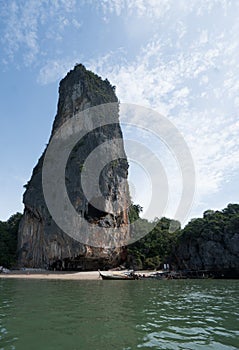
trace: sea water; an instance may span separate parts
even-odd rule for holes
[[[70,350],[87,349],[91,350],[120,349],[124,350],[137,349],[207,349],[224,350],[239,349],[239,280],[176,280],[96,281],[80,281],[0,279],[0,350]]]

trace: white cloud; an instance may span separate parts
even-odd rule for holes
[[[60,60],[51,60],[46,63],[40,70],[37,80],[41,85],[49,84],[50,83],[61,80],[65,75],[65,73],[71,69],[77,63],[77,59],[70,58],[67,60],[68,59]]]
[[[13,1],[14,2],[5,3],[4,12],[7,16],[6,26],[4,34],[2,37],[2,41],[9,57],[12,59],[16,51],[20,49],[23,45],[25,47],[27,52],[24,56],[25,64],[31,63],[33,59],[38,52],[39,48],[37,40],[37,14],[39,7],[37,3],[30,2],[24,6],[20,6],[18,3]]]
[[[43,42],[48,38],[61,38],[60,34],[66,26],[72,25],[79,30],[80,24],[74,16],[74,12],[79,10],[77,2],[73,0],[46,1],[40,1],[28,0],[21,2],[13,0],[1,3],[2,9],[2,18],[4,25],[2,28],[1,39],[6,56],[3,60],[12,62],[20,52],[24,65],[28,66],[35,63],[39,60],[39,56],[45,53]],[[19,62],[19,55],[18,57],[18,64]],[[48,34],[53,33],[54,35]],[[72,20],[70,21],[68,17]]]
[[[82,27],[82,23],[76,19],[74,18],[73,17],[72,23],[74,27],[78,29]]]
[[[239,75],[239,43],[237,37],[239,26],[235,15],[228,20],[223,12],[224,22],[220,22],[221,17],[214,24],[213,31],[210,24],[198,24],[198,29],[191,38],[189,28],[182,30],[183,35],[177,35],[174,39],[171,32],[171,43],[174,50],[169,50],[169,42],[167,33],[155,36],[147,46],[143,48],[134,61],[117,65],[111,64],[110,56],[104,61],[104,65],[100,65],[100,61],[90,62],[90,68],[96,70],[100,75],[107,76],[112,83],[117,86],[117,94],[121,102],[129,102],[152,107],[172,120],[187,141],[194,159],[197,175],[197,205],[209,194],[215,194],[220,190],[226,180],[239,171],[239,145],[238,141],[239,129],[238,119],[239,89],[238,79]],[[203,8],[197,14],[201,17],[203,12],[211,13],[214,5],[221,6],[221,13],[226,5],[228,12],[231,5],[222,1],[216,1]],[[180,43],[176,47],[175,43]]]
[[[64,52],[64,47],[57,44],[62,42],[66,28],[74,28],[79,31],[84,24],[79,16],[80,10],[84,4],[94,7],[106,21],[109,26],[114,15],[119,16],[119,22],[124,26],[126,46],[130,51],[130,43],[134,44],[137,38],[143,47],[138,46],[133,53],[124,48],[112,49],[110,45],[107,51],[103,52],[101,57],[89,59],[87,67],[97,72],[117,87],[117,95],[122,102],[129,102],[152,107],[169,118],[179,129],[188,143],[194,158],[197,171],[198,185],[198,203],[209,193],[216,193],[224,183],[235,171],[239,172],[239,147],[238,142],[239,126],[238,122],[239,92],[239,45],[238,38],[239,26],[237,18],[239,3],[235,1],[219,0],[134,0],[92,0],[79,2],[74,0],[42,1],[26,0],[25,2],[11,1],[4,3],[3,14],[5,26],[2,36],[5,53],[2,62],[16,61],[20,52],[25,65],[31,65],[44,56],[44,61],[40,59],[38,83],[45,84],[61,79],[80,59],[76,51],[58,56],[58,51]],[[48,40],[55,45],[50,55],[43,43]],[[144,42],[140,41],[145,32]]]
[[[207,30],[202,30],[201,35],[200,33],[200,37],[199,41],[200,39],[200,44],[204,44],[208,42],[208,34]]]
[[[222,8],[224,14],[226,15],[229,9],[232,5],[231,1],[224,0],[193,0],[189,2],[188,0],[180,0],[176,1],[172,0],[107,0],[91,0],[91,4],[92,3],[96,5],[102,9],[105,15],[114,13],[118,16],[125,15],[131,15],[136,16],[140,18],[145,17],[152,19],[159,19],[168,16],[169,12],[172,16],[172,13],[180,13],[184,15],[187,15],[194,12],[197,16],[202,16],[206,13],[211,13],[217,8]]]

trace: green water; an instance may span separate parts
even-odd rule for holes
[[[70,281],[23,280],[0,280],[0,350],[39,350],[118,349],[213,349],[218,350],[239,349],[239,280],[200,280],[156,281],[152,280],[138,281]]]

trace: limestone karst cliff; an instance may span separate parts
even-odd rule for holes
[[[191,220],[181,233],[173,258],[175,268],[182,270],[186,269],[198,271],[199,270],[204,270],[211,271],[212,275],[216,277],[230,277],[239,278],[239,272],[239,204],[229,204],[226,208],[221,211],[217,211],[209,210],[205,212],[203,218],[199,218]]]
[[[57,112],[54,122],[50,141],[65,123],[78,114],[82,129],[87,130],[83,138],[76,143],[69,156],[65,172],[65,183],[70,200],[78,215],[94,229],[98,227],[101,231],[105,229],[107,236],[107,228],[112,228],[115,234],[114,239],[119,242],[127,236],[129,194],[127,181],[128,165],[123,145],[121,128],[119,123],[118,108],[118,102],[114,89],[107,80],[103,80],[80,64],[75,66],[60,83]],[[48,146],[39,160],[26,187],[23,200],[25,206],[24,213],[19,229],[18,247],[19,265],[29,267],[72,269],[90,269],[115,266],[120,262],[122,250],[116,242],[115,247],[110,248],[104,247],[104,242],[97,241],[97,229],[94,233],[97,243],[94,247],[74,239],[63,231],[54,221],[45,200],[42,183],[44,158],[49,146]],[[84,169],[84,162],[95,148],[107,141],[111,141],[111,147],[107,147],[113,160],[103,167],[99,179],[99,186],[102,194],[103,202],[100,209],[95,205],[97,198],[87,199],[82,188],[81,174]],[[87,119],[81,120],[81,112],[86,111],[91,107],[109,103],[114,103],[110,117],[114,121],[107,125],[107,115],[96,116],[96,118],[105,118],[105,125],[98,127],[94,116],[89,115]],[[117,199],[118,207],[114,214],[108,210]],[[109,156],[101,152],[98,162],[102,161]],[[86,229],[84,225],[79,225],[79,232]],[[88,232],[81,232],[87,237]],[[90,123],[91,130],[87,132]],[[60,214],[64,217],[64,211]]]

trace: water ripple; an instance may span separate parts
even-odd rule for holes
[[[238,291],[239,287],[239,281],[194,280],[180,281],[30,281],[21,280],[14,281],[0,281],[0,350],[26,350],[30,349],[39,350],[89,350],[93,349],[102,350],[114,349],[119,350],[150,349],[231,350],[239,349],[238,345],[239,333],[238,327],[239,307]]]

